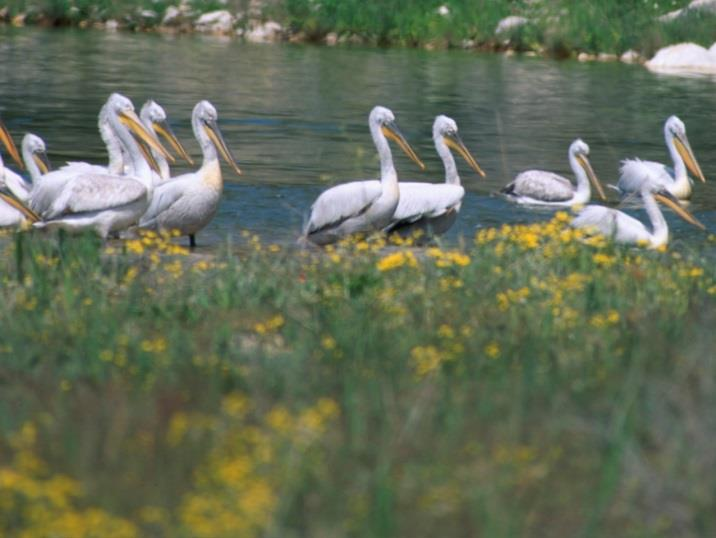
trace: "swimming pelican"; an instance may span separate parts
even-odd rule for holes
[[[162,137],[167,140],[174,150],[191,165],[195,164],[173,132],[167,120],[166,113],[163,108],[154,101],[150,99],[142,107],[140,114],[140,118],[147,129]],[[159,152],[152,150],[152,156],[159,169],[159,182],[170,179],[170,171],[167,159]]]
[[[218,208],[223,188],[223,180],[217,151],[239,176],[241,172],[217,125],[218,114],[213,105],[207,101],[200,101],[194,108],[192,115],[192,125],[195,136],[201,147],[203,155],[202,167],[196,172],[178,176],[156,185],[152,203],[139,222],[139,228],[170,230],[179,230],[183,236],[188,234],[191,248],[196,246],[195,234],[206,226],[213,218]]]
[[[34,182],[39,181],[42,176],[50,171],[50,164],[46,154],[46,147],[44,142],[40,137],[29,133],[24,136],[21,146],[23,160],[32,180],[32,183],[13,171],[5,168],[4,181],[5,186],[18,200],[27,204]]]
[[[694,155],[686,135],[686,129],[684,124],[677,116],[672,116],[667,119],[664,128],[665,141],[674,164],[673,169],[657,162],[632,159],[624,160],[620,169],[620,177],[616,188],[624,195],[634,192],[639,192],[644,181],[652,182],[666,190],[678,199],[688,199],[692,192],[692,181],[687,174],[687,168],[702,182],[706,181],[703,173]]]
[[[485,178],[485,174],[459,137],[456,121],[446,116],[440,115],[435,118],[433,126],[433,139],[437,152],[442,159],[445,171],[445,183],[437,184],[421,182],[399,182],[400,197],[398,205],[386,230],[388,232],[395,232],[408,237],[420,229],[428,235],[437,235],[446,232],[456,220],[465,191],[461,184],[454,157],[451,152],[451,148],[458,152],[476,173]]]
[[[381,165],[381,179],[349,182],[332,187],[321,193],[312,206],[310,217],[303,231],[303,239],[318,245],[329,244],[351,234],[381,230],[388,225],[398,205],[400,193],[398,185],[398,177],[394,166],[388,138],[394,141],[421,169],[425,167],[397,128],[394,115],[389,109],[377,105],[369,114],[369,125],[373,140],[379,154]]]
[[[680,205],[679,200],[666,190],[654,184],[644,182],[640,191],[644,206],[652,226],[651,231],[640,221],[618,210],[598,205],[590,205],[581,210],[571,223],[573,227],[595,230],[619,243],[632,244],[645,244],[652,248],[657,248],[668,243],[669,234],[667,222],[658,206],[657,201],[669,207],[680,217],[691,224],[703,230],[705,227],[689,212]]]
[[[56,196],[41,214],[45,221],[36,223],[38,228],[59,228],[71,231],[91,229],[105,239],[110,232],[122,230],[137,222],[149,205],[153,190],[151,170],[130,130],[150,147],[168,154],[154,136],[141,123],[130,100],[119,94],[113,94],[107,104],[107,116],[109,124],[118,138],[133,174],[124,176],[105,174],[81,173],[64,181]],[[53,173],[41,177],[38,187],[42,188]],[[34,195],[30,202],[36,202]]]
[[[552,172],[539,170],[529,170],[521,173],[510,183],[504,187],[501,191],[509,200],[519,204],[528,204],[552,206],[569,206],[585,204],[591,199],[590,181],[602,200],[606,200],[605,193],[588,160],[589,146],[579,138],[570,145],[568,154],[570,164],[576,178],[576,186],[565,178]]]

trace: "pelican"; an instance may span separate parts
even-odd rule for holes
[[[389,232],[395,232],[408,237],[420,229],[430,235],[444,233],[453,225],[457,217],[465,191],[461,184],[454,157],[451,152],[451,148],[458,152],[475,172],[484,178],[485,174],[459,137],[456,121],[446,116],[440,115],[435,118],[433,126],[433,139],[437,152],[442,159],[445,171],[445,183],[437,184],[421,182],[399,182],[400,199],[390,223],[385,230]]]
[[[223,188],[223,181],[218,152],[239,176],[241,172],[218,127],[217,121],[218,115],[214,106],[207,101],[200,101],[194,108],[192,115],[193,132],[202,149],[203,157],[202,167],[196,172],[177,176],[156,186],[152,203],[139,222],[139,228],[170,230],[179,230],[183,236],[188,234],[191,248],[196,246],[195,235],[212,220],[218,208]]]
[[[24,137],[21,145],[24,164],[28,171],[32,180],[32,183],[13,171],[5,168],[4,181],[5,187],[19,200],[24,203],[27,203],[34,183],[40,180],[41,176],[50,171],[50,164],[46,154],[46,147],[44,141],[39,137],[33,134],[28,133]]]
[[[623,194],[639,192],[643,182],[647,181],[660,186],[677,198],[682,200],[690,198],[692,191],[692,181],[687,174],[687,168],[702,182],[707,181],[694,155],[686,135],[686,129],[684,124],[677,116],[672,116],[667,119],[664,128],[665,141],[670,153],[674,165],[673,169],[660,163],[635,159],[624,160],[620,169],[620,177],[616,188]]]
[[[0,228],[9,227],[19,227],[23,225],[27,222],[31,223],[36,222],[39,218],[13,195],[0,192]],[[5,168],[1,155],[0,158],[0,184],[6,182],[6,173],[9,171]]]
[[[170,144],[175,151],[191,165],[195,165],[193,161],[177,138],[174,134],[167,120],[166,113],[163,108],[154,101],[150,99],[142,107],[140,114],[140,118],[145,127],[156,135],[161,136]],[[170,179],[170,171],[167,159],[159,152],[152,150],[151,155],[159,169],[159,177],[157,182],[161,182]]]
[[[568,154],[570,164],[576,178],[576,186],[565,178],[552,172],[539,170],[530,170],[522,172],[510,183],[504,187],[501,191],[509,200],[519,204],[529,204],[561,207],[585,204],[591,199],[590,181],[602,200],[606,200],[605,193],[588,160],[590,150],[588,145],[580,139],[576,139],[570,146]]]
[[[667,222],[658,206],[657,201],[669,207],[680,217],[691,224],[703,230],[706,228],[689,212],[680,205],[679,200],[666,190],[652,183],[644,183],[639,191],[652,227],[650,232],[642,222],[616,209],[595,205],[590,205],[581,210],[571,223],[573,227],[595,230],[619,243],[630,244],[644,244],[653,249],[667,244],[669,236]]]
[[[151,169],[129,129],[151,148],[169,155],[153,135],[141,123],[130,100],[119,94],[112,94],[106,105],[108,123],[117,136],[133,174],[125,176],[87,172],[68,178],[64,177],[54,199],[41,213],[44,222],[34,223],[38,228],[59,228],[71,231],[93,230],[104,239],[111,232],[120,231],[137,222],[149,205],[154,190]],[[52,173],[42,177],[37,187],[41,189],[51,177]],[[30,202],[37,202],[33,195]]]
[[[307,240],[318,245],[325,245],[336,241],[345,236],[357,233],[381,230],[388,225],[398,205],[400,193],[397,174],[394,166],[388,138],[394,141],[421,169],[426,168],[397,128],[394,115],[389,109],[377,105],[369,114],[369,125],[373,140],[379,154],[381,165],[381,179],[349,182],[335,186],[321,193],[312,206],[309,219],[303,231],[302,240]]]

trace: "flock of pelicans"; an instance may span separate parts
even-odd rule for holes
[[[145,103],[138,117],[130,100],[116,92],[109,97],[99,114],[99,131],[110,155],[107,167],[73,161],[51,172],[41,138],[27,133],[22,142],[22,159],[7,129],[0,123],[0,139],[19,166],[27,168],[31,182],[4,166],[0,157],[0,227],[28,226],[71,231],[93,230],[102,237],[115,236],[131,228],[180,231],[195,246],[195,235],[211,221],[217,210],[223,187],[219,155],[237,172],[241,172],[218,127],[216,109],[207,101],[198,102],[192,113],[192,128],[204,156],[199,171],[172,177],[168,165],[175,160],[158,139],[163,137],[176,153],[193,165],[192,160],[169,126],[164,110],[152,100]],[[465,193],[452,152],[458,153],[479,176],[486,175],[461,140],[455,120],[439,115],[433,125],[433,141],[445,168],[445,183],[399,182],[389,143],[394,141],[421,169],[425,168],[396,125],[392,111],[377,105],[369,115],[369,128],[380,158],[380,179],[348,182],[324,190],[313,204],[300,240],[305,243],[327,245],[349,235],[379,231],[410,236],[419,231],[427,238],[445,232],[455,222]],[[585,205],[572,220],[572,226],[593,230],[622,243],[646,244],[655,249],[668,241],[668,226],[656,202],[662,203],[695,227],[704,228],[679,202],[691,196],[692,184],[688,171],[703,182],[705,178],[690,147],[683,122],[673,115],[667,121],[663,130],[674,167],[636,159],[623,161],[617,189],[624,198],[641,197],[652,228],[619,210],[600,205]],[[569,148],[569,159],[577,184],[551,172],[536,170],[522,172],[500,192],[509,200],[519,204],[561,207],[582,206],[590,201],[592,186],[603,201],[607,197],[588,160],[589,146],[578,138]]]

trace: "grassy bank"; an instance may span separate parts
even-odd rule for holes
[[[297,41],[322,41],[333,32],[338,41],[384,45],[532,50],[559,57],[568,56],[581,52],[618,54],[633,48],[648,56],[662,46],[683,41],[694,41],[709,47],[716,39],[716,16],[705,12],[694,12],[675,21],[664,23],[656,21],[659,16],[687,5],[689,0],[657,0],[652,2],[613,0],[558,0],[531,2],[520,0],[330,0],[269,0],[253,3],[248,0],[231,0],[225,3],[195,0],[186,2],[192,17],[220,8],[245,15],[236,22],[238,28],[246,28],[261,20],[275,19],[286,27],[285,37]],[[175,4],[169,1],[135,0],[122,3],[97,0],[13,0],[7,3],[8,19],[20,13],[27,14],[26,22],[56,25],[92,24],[114,19],[129,28],[154,28],[160,25],[166,8]],[[500,19],[511,15],[525,16],[530,20],[528,24],[499,36],[494,35]]]
[[[52,239],[28,234],[7,237],[0,263],[0,529],[1,535],[77,537],[396,536],[693,536],[714,534],[713,411],[716,400],[713,324],[716,277],[713,265],[688,252],[646,252],[583,239],[565,226],[567,215],[541,225],[481,230],[472,242],[458,249],[385,247],[378,241],[355,242],[319,254],[291,251],[247,236],[241,253],[200,259],[156,235],[107,248],[91,237]]]

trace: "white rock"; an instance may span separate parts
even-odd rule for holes
[[[596,56],[585,52],[581,52],[577,57],[578,61],[583,62],[594,61],[596,58]]]
[[[712,47],[710,50],[693,43],[682,43],[660,49],[653,58],[645,64],[651,70],[659,72],[704,73],[716,73],[716,47]]]
[[[597,57],[597,60],[603,62],[617,61],[619,58],[617,55],[609,53],[599,53]]]
[[[450,10],[448,6],[444,5],[442,5],[437,8],[437,14],[441,16],[446,17],[450,14]]]
[[[178,25],[182,23],[184,19],[184,15],[182,11],[178,7],[174,6],[169,6],[165,11],[161,24],[165,26],[174,26]]]
[[[497,26],[495,30],[495,34],[499,36],[526,25],[530,22],[526,17],[518,16],[508,16],[500,21]]]
[[[326,45],[331,46],[335,46],[338,42],[338,34],[335,32],[329,32],[325,37],[325,41]]]
[[[621,55],[620,60],[625,63],[643,63],[643,58],[637,51],[633,50],[628,50]]]
[[[245,32],[244,37],[247,41],[255,43],[267,43],[280,41],[283,33],[283,27],[278,23],[274,21],[269,21],[265,23],[257,25]]]
[[[670,22],[695,11],[702,11],[716,13],[716,0],[693,0],[689,5],[681,9],[675,10],[663,15],[657,19],[661,22]]]
[[[195,29],[200,32],[218,34],[227,34],[232,32],[234,23],[234,17],[228,10],[220,10],[202,14],[195,22]]]
[[[139,11],[138,14],[141,18],[146,19],[152,20],[157,18],[158,16],[157,12],[148,9],[144,9]]]
[[[105,25],[105,29],[109,31],[114,31],[118,30],[119,26],[119,22],[118,21],[113,19],[110,19],[106,21]]]

